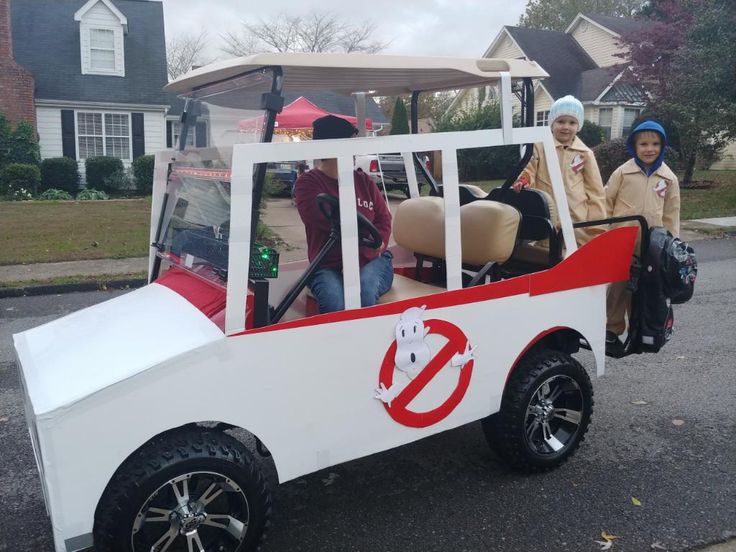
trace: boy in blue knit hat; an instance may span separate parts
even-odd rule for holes
[[[633,157],[614,171],[606,185],[606,199],[608,212],[611,217],[619,217],[633,215],[643,215],[650,227],[655,226],[664,227],[677,237],[680,229],[680,195],[677,177],[664,162],[665,150],[667,143],[665,130],[659,123],[648,120],[638,125],[627,138],[627,151]],[[610,285],[607,295],[607,321],[606,348],[614,353],[624,348],[619,338],[626,328],[625,317],[631,313],[631,294],[627,289],[627,282],[618,282]],[[635,251],[638,252],[639,247],[638,242]]]
[[[584,124],[584,108],[580,101],[569,95],[556,100],[550,110],[549,118],[555,146],[565,188],[569,210],[573,222],[606,219],[604,188],[594,153],[576,136]],[[512,187],[516,192],[526,187],[536,188],[547,193],[554,199],[550,177],[541,144],[535,144],[532,158]],[[576,229],[576,240],[581,246],[604,230],[600,227]]]

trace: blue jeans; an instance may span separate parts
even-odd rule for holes
[[[379,256],[360,268],[361,302],[362,307],[375,305],[381,295],[390,290],[393,280],[392,252],[386,251]],[[312,293],[318,301],[320,313],[324,313],[344,310],[344,290],[342,274],[335,269],[325,268],[315,272],[309,280],[308,285]]]

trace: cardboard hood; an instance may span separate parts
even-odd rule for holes
[[[100,390],[131,377],[159,363],[225,337],[223,333],[207,318],[184,298],[167,288],[154,283],[126,294],[76,312],[38,327],[13,335],[24,385],[35,415],[40,417],[72,404]]]

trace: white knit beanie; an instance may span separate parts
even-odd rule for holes
[[[579,126],[578,130],[582,129],[584,121],[584,109],[582,104],[578,99],[571,95],[567,95],[555,101],[550,110],[549,117],[550,125],[558,118],[562,116],[569,116],[577,120]]]

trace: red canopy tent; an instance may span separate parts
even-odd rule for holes
[[[311,136],[312,124],[314,120],[327,115],[333,115],[344,119],[357,126],[357,118],[340,114],[330,113],[315,105],[304,97],[301,96],[283,108],[276,118],[275,132],[281,134],[297,134]],[[239,127],[241,132],[255,131],[261,128],[264,120],[264,115],[255,118],[240,120]],[[371,118],[365,118],[366,129],[373,129]]]

